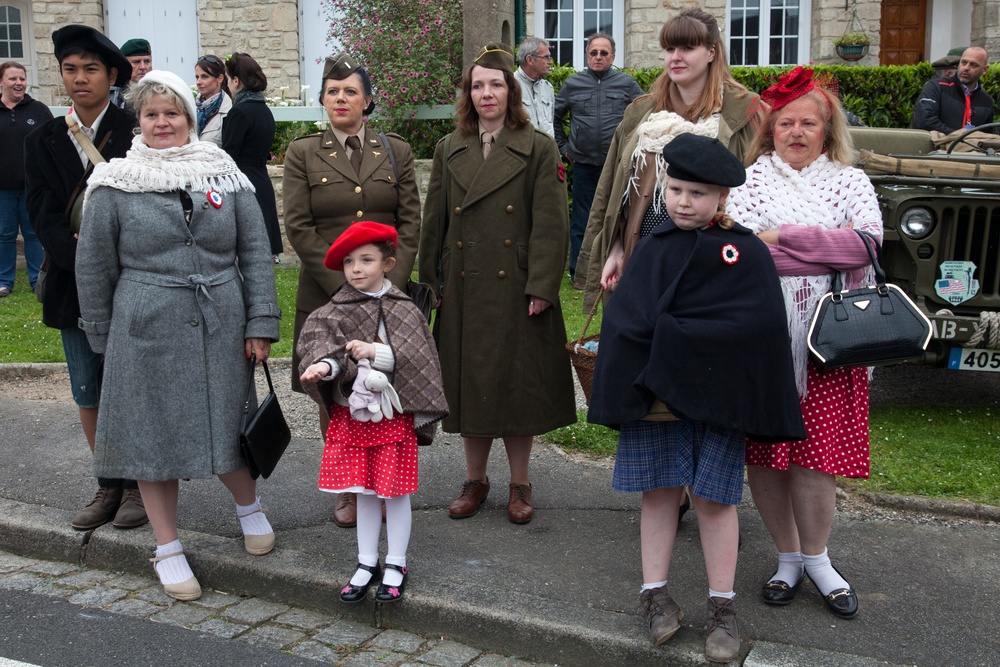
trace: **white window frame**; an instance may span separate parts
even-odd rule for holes
[[[798,38],[797,59],[796,63],[773,63],[777,65],[787,65],[808,63],[810,59],[811,12],[812,6],[812,0],[798,0],[799,18],[799,31]],[[755,66],[767,66],[772,65],[769,59],[770,25],[769,15],[773,5],[784,5],[789,0],[760,0],[760,17],[759,21],[760,29],[758,41],[758,62]],[[727,1],[726,5],[725,28],[724,32],[727,42],[727,51],[731,56],[733,52],[731,41],[730,29],[732,17],[732,2]]]
[[[571,66],[575,69],[580,70],[586,68],[587,62],[585,51],[586,41],[584,34],[584,4],[586,0],[571,0],[573,4],[573,38],[572,61]],[[611,34],[615,41],[615,48],[616,56],[614,65],[618,67],[625,67],[624,28],[625,0],[612,0],[612,29]],[[535,0],[534,27],[534,35],[545,37],[545,0]]]
[[[20,11],[21,15],[22,41],[24,52],[22,57],[16,58],[12,57],[0,58],[0,61],[14,60],[25,66],[26,76],[30,94],[37,99],[39,90],[38,85],[36,57],[36,50],[34,44],[34,31],[33,12],[31,3],[24,0],[0,0],[0,6],[12,7]]]

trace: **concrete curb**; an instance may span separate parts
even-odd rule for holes
[[[909,496],[865,492],[860,495],[867,501],[875,505],[890,508],[939,515],[945,515],[982,521],[1000,522],[1000,507],[976,503]]]

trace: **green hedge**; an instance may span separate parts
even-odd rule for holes
[[[812,65],[818,73],[831,73],[838,82],[840,97],[845,107],[859,116],[867,125],[875,127],[908,127],[914,103],[923,84],[931,77],[933,71],[930,63],[923,62],[914,65],[869,67],[837,65]],[[453,129],[452,123],[445,121],[410,121],[422,128],[394,128],[397,132],[410,139],[416,158],[431,158],[436,141]],[[759,92],[792,67],[733,67],[734,77],[749,89]],[[302,127],[287,129],[281,126],[312,125],[297,123],[280,123],[273,152],[277,161],[283,159],[284,148]],[[995,99],[1000,99],[1000,64],[990,66],[980,81],[985,91]],[[647,92],[662,68],[624,69],[634,78]],[[566,67],[553,67],[548,79],[558,92],[564,81],[577,70]]]

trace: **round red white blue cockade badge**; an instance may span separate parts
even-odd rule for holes
[[[209,190],[207,194],[207,199],[210,204],[217,209],[221,208],[223,204],[222,196],[217,192],[213,190]]]
[[[739,259],[739,250],[732,244],[725,244],[722,248],[721,255],[724,262],[730,265],[737,263]]]

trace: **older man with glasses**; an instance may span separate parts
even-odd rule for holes
[[[551,69],[553,59],[548,44],[542,39],[529,35],[520,44],[517,52],[519,66],[514,75],[522,91],[522,104],[533,126],[554,138],[553,122],[554,92],[552,84],[545,79]]]
[[[561,153],[569,163],[573,164],[571,224],[570,273],[575,289],[584,290],[584,285],[575,281],[575,271],[595,191],[615,130],[620,122],[629,103],[644,92],[631,76],[613,68],[615,57],[615,42],[609,34],[598,32],[588,38],[586,48],[588,67],[568,78],[555,98],[554,121],[555,139]],[[568,111],[570,115],[570,133],[567,138],[563,122]]]

